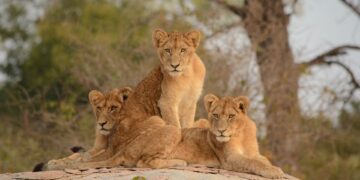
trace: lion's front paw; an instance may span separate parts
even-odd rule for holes
[[[269,178],[275,179],[280,178],[285,178],[285,174],[282,170],[282,169],[278,167],[273,166],[271,167],[270,167],[266,169],[260,171],[259,174],[264,177]]]
[[[82,156],[81,160],[84,162],[91,160],[93,157],[91,154],[92,153],[86,152],[82,154]]]
[[[183,160],[176,160],[176,162],[174,162],[174,166],[183,167],[187,166],[187,162]]]
[[[51,160],[47,163],[45,167],[46,167],[47,170],[60,170],[65,168],[66,164],[63,160],[59,159],[61,160]]]

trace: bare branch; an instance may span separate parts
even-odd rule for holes
[[[212,0],[215,2],[223,6],[235,14],[241,17],[242,18],[244,18],[246,14],[246,9],[244,8],[235,6],[230,4],[225,1],[227,0]]]
[[[344,63],[337,61],[327,61],[328,66],[329,65],[334,64],[338,65],[344,69],[349,75],[351,78],[351,82],[354,86],[356,88],[360,88],[360,83],[358,82],[357,81],[354,74],[351,69],[344,64]]]
[[[209,35],[206,36],[205,39],[209,39],[214,37],[217,36],[217,35],[222,33],[227,32],[233,28],[238,27],[240,23],[236,22],[237,23],[234,23],[227,25],[224,27],[218,30],[213,31],[213,33]]]
[[[331,57],[338,56],[346,54],[346,49],[349,49],[360,50],[360,48],[359,46],[347,45],[343,45],[345,46],[340,46],[330,50],[316,57],[312,60],[308,62],[302,63],[302,66],[303,64],[305,68],[307,68],[313,65],[329,65],[329,66],[334,64],[339,66],[345,70],[350,77],[351,79],[351,84],[353,85],[353,89],[351,89],[349,96],[345,101],[345,103],[349,101],[353,95],[356,89],[360,89],[360,83],[358,82],[357,81],[355,76],[351,69],[343,63],[339,61],[327,61],[326,58]]]
[[[360,48],[359,46],[349,45],[342,45],[344,46],[335,47],[335,48],[328,51],[324,53],[319,55],[313,59],[307,62],[301,63],[306,66],[304,67],[310,67],[308,66],[319,64],[323,64],[328,63],[324,60],[328,57],[337,56],[346,54],[346,49],[360,50]]]
[[[353,12],[357,14],[360,19],[360,7],[355,5],[354,3],[349,1],[350,0],[341,0],[344,4],[350,8]]]

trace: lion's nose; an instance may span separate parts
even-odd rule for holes
[[[220,130],[219,128],[218,130],[222,135],[226,130],[227,129]]]
[[[175,68],[179,67],[180,64],[175,65],[171,64],[171,67]]]
[[[101,127],[105,125],[107,122],[102,122],[104,123],[99,123],[99,124]]]

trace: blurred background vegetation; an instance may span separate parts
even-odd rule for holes
[[[261,151],[288,172],[303,179],[360,179],[360,101],[357,95],[356,78],[357,73],[349,74],[355,84],[344,90],[350,95],[344,98],[324,83],[320,93],[327,104],[341,103],[340,107],[315,108],[317,113],[307,113],[308,106],[302,102],[303,97],[295,91],[295,96],[301,103],[300,112],[301,116],[290,120],[286,116],[280,120],[284,122],[293,121],[295,131],[281,134],[273,136],[286,137],[296,145],[289,155],[281,158],[274,145],[270,131],[274,131],[269,123],[279,123],[274,121],[271,112],[279,110],[269,108],[269,92],[266,88],[268,82],[264,80],[263,68],[276,72],[271,66],[264,66],[260,63],[264,50],[258,47],[265,48],[268,43],[262,43],[252,37],[252,33],[261,33],[256,31],[249,33],[248,17],[242,17],[231,7],[252,7],[245,1],[237,1],[173,0],[169,1],[153,0],[146,1],[136,0],[34,0],[22,1],[0,0],[0,7],[0,97],[0,173],[8,172],[29,171],[37,163],[64,156],[70,153],[69,148],[75,145],[91,147],[94,136],[94,118],[87,99],[87,93],[93,89],[108,90],[115,87],[134,86],[154,67],[158,64],[158,59],[152,44],[151,37],[152,30],[159,27],[169,31],[187,31],[191,29],[200,29],[203,33],[203,40],[198,53],[205,63],[207,70],[204,94],[210,92],[220,95],[248,95],[252,102],[250,115],[258,125],[261,144]],[[289,17],[296,13],[297,1],[284,1],[280,9],[284,17]],[[297,78],[290,80],[297,83],[300,76],[299,89],[304,92],[305,77],[312,75],[312,69],[306,70],[302,65]],[[199,102],[197,118],[205,117],[202,102]],[[284,105],[278,106],[287,114],[293,115],[289,111]],[[289,42],[286,32],[280,42]],[[290,55],[290,60],[300,64],[295,53],[294,61]],[[280,81],[286,87],[292,87],[285,81]],[[286,71],[286,67],[281,67],[279,71]],[[337,111],[336,116],[332,116],[333,111]],[[318,61],[318,55],[313,59]],[[321,72],[325,69],[315,69]]]

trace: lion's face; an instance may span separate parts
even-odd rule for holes
[[[249,104],[248,98],[244,96],[234,97],[224,97],[220,99],[213,94],[209,94],[204,97],[205,107],[208,113],[208,118],[210,125],[210,130],[216,137],[219,142],[226,142],[230,140],[232,136],[240,132],[242,126],[243,126]]]
[[[132,89],[128,87],[124,87],[126,88],[118,89],[114,89],[112,90],[108,93],[104,93],[104,94],[99,91],[95,90],[92,90],[89,94],[89,100],[93,108],[94,113],[95,113],[97,125],[96,127],[102,135],[109,135],[111,131],[116,123],[122,108],[129,95],[132,93]]]
[[[188,68],[191,63],[191,57],[195,51],[199,44],[200,38],[200,32],[195,30],[186,33],[174,32],[168,33],[162,30],[157,29],[153,33],[153,42],[157,50],[163,70],[170,75],[175,77],[181,75]]]

